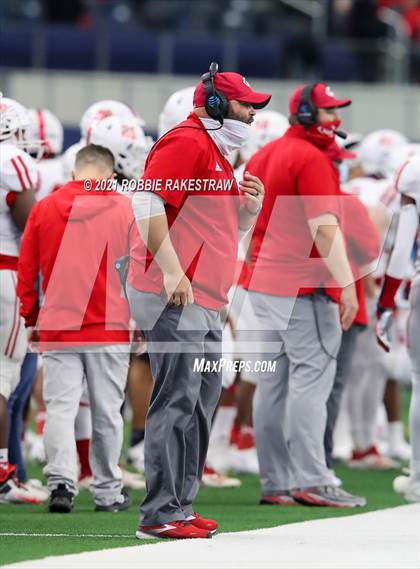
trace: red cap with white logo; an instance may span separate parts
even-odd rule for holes
[[[327,84],[323,83],[317,83],[312,90],[311,97],[313,105],[317,108],[334,108],[345,107],[351,104],[351,99],[337,99],[335,94]],[[294,91],[289,100],[289,111],[291,115],[296,114],[301,103],[302,92],[306,85],[302,85]]]
[[[259,109],[264,108],[269,102],[272,94],[256,92],[252,89],[245,77],[237,73],[231,72],[221,72],[215,74],[213,78],[214,87],[216,91],[220,91],[224,94],[228,101],[235,100],[252,104],[254,108]],[[205,102],[206,98],[204,86],[201,80],[195,88],[193,99],[193,107],[200,107],[205,106]]]

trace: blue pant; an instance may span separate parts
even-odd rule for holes
[[[27,478],[21,445],[23,430],[23,414],[26,402],[31,392],[35,379],[37,367],[37,354],[33,353],[27,353],[22,364],[19,383],[11,395],[8,401],[9,433],[8,444],[9,462],[16,465],[18,478],[21,482],[25,482]]]

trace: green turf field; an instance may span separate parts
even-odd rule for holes
[[[142,543],[156,543],[158,540],[137,540],[134,536],[137,520],[138,504],[143,494],[141,491],[131,492],[135,504],[127,511],[115,514],[94,512],[92,500],[88,491],[82,491],[77,498],[74,512],[70,514],[48,514],[45,507],[25,505],[0,505],[0,538],[1,564],[40,558],[51,555],[67,554],[109,548],[138,545]],[[356,471],[340,465],[335,472],[342,478],[346,490],[366,496],[368,500],[368,506],[362,509],[346,510],[326,508],[259,506],[259,482],[255,476],[242,476],[242,487],[235,489],[216,489],[202,488],[195,505],[202,516],[215,517],[219,523],[221,532],[248,530],[327,517],[350,515],[373,510],[402,505],[404,501],[392,491],[392,481],[397,471],[379,472]],[[40,469],[32,469],[29,475],[41,478]],[[5,533],[21,534],[13,536],[4,536]]]
[[[162,540],[138,540],[134,537],[138,514],[138,506],[144,494],[142,491],[130,492],[134,505],[126,511],[117,514],[95,513],[93,501],[88,491],[82,491],[77,498],[74,513],[66,515],[49,514],[45,506],[17,505],[0,505],[0,565],[24,560],[37,559],[52,555],[69,554],[115,547],[134,546],[146,543],[155,543]],[[249,530],[321,518],[356,514],[369,511],[402,505],[407,503],[392,491],[392,480],[400,471],[356,471],[342,465],[336,467],[336,473],[343,481],[344,489],[368,497],[368,507],[351,510],[328,508],[313,508],[301,506],[285,507],[259,506],[260,486],[256,476],[241,476],[242,487],[234,489],[201,489],[196,502],[197,511],[204,516],[213,517],[219,522],[220,532]],[[403,420],[407,428],[410,389],[402,389]],[[41,467],[29,466],[29,477],[43,479]],[[125,424],[125,445],[129,436],[129,425]]]

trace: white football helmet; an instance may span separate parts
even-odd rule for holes
[[[145,127],[145,121],[132,109],[129,106],[122,102],[114,100],[102,100],[91,105],[84,113],[81,119],[80,123],[81,139],[87,139],[88,131],[92,124],[105,118],[111,116],[117,116],[123,120],[132,121],[134,118],[137,122],[139,127]]]
[[[0,100],[0,141],[4,141],[7,140],[19,145],[24,142],[24,132],[31,122],[26,108],[15,100],[2,96]]]
[[[124,176],[129,179],[137,179],[143,174],[145,161],[148,153],[151,147],[150,141],[150,137],[146,137],[144,131],[139,125],[137,120],[125,120],[117,116],[110,116],[93,123],[89,130],[88,134],[87,143],[97,144],[106,147],[113,153],[115,161],[115,170]]]
[[[6,141],[27,152],[33,155],[36,160],[40,159],[42,152],[42,142],[35,132],[32,139],[32,134],[29,132],[31,120],[28,109],[15,100],[1,96],[0,105],[0,141]]]
[[[364,138],[359,147],[358,152],[363,170],[368,175],[374,175],[386,178],[392,174],[392,170],[390,165],[391,155],[396,149],[407,144],[408,140],[405,136],[397,131],[388,129],[385,129],[372,132]]]
[[[251,126],[251,134],[247,142],[241,147],[240,151],[242,158],[247,162],[255,152],[273,140],[282,136],[289,127],[289,122],[287,118],[279,112],[268,110],[262,110],[255,115],[254,120]]]
[[[46,109],[29,109],[28,112],[31,123],[25,131],[25,138],[29,144],[34,140],[42,140],[42,157],[46,157],[52,155],[61,155],[63,147],[64,130],[62,125],[58,118],[50,111]],[[29,145],[28,152],[32,154],[36,152],[36,149],[32,149]]]
[[[177,91],[171,95],[165,104],[159,116],[158,123],[158,136],[159,138],[179,123],[185,120],[190,112],[193,110],[193,96],[195,87],[188,87]]]
[[[411,159],[419,159],[420,155],[420,143],[409,143],[404,146],[398,147],[391,155],[390,165],[393,174],[396,174],[404,163]]]
[[[78,151],[86,145],[86,140],[80,140],[80,141],[70,146],[63,154],[61,158],[63,174],[63,178],[66,182],[72,180],[72,174],[74,170],[75,162],[76,155]]]

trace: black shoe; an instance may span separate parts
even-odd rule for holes
[[[124,498],[122,502],[115,502],[112,504],[107,506],[99,505],[95,505],[95,512],[117,512],[122,511],[128,509],[132,505],[132,501],[130,497],[123,488],[120,495]]]
[[[70,492],[65,484],[59,484],[56,489],[51,492],[49,503],[49,512],[54,513],[69,513],[73,510],[74,502],[74,494]]]

